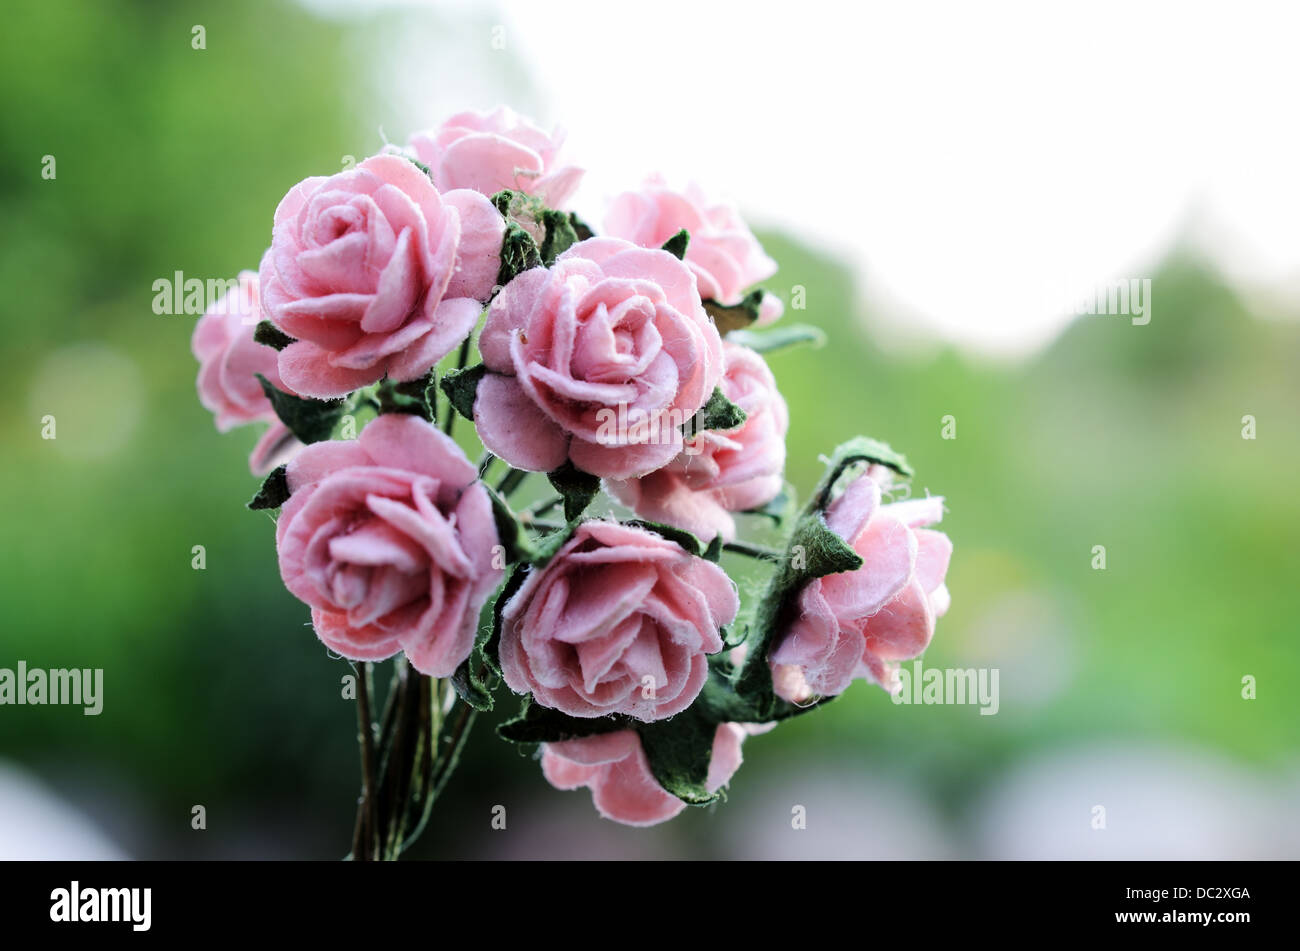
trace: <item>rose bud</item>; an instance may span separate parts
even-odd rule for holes
[[[831,696],[841,693],[855,677],[862,677],[895,694],[898,690],[897,661],[916,657],[927,647],[934,633],[936,618],[945,614],[950,600],[944,581],[953,545],[944,533],[923,527],[940,521],[943,511],[942,497],[917,499],[882,505],[880,488],[876,480],[865,474],[853,482],[828,508],[825,518],[830,529],[847,541],[864,562],[860,568],[813,579],[798,595],[799,616],[778,641],[769,656],[777,694],[799,704],[813,695]]]

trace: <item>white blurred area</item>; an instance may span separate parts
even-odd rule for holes
[[[1300,80],[1300,6],[1283,3],[846,3],[815,0],[786,4],[662,0],[650,6],[587,0],[507,0],[498,4],[404,0],[300,0],[312,11],[353,23],[360,57],[372,71],[368,92],[395,141],[460,109],[506,103],[568,129],[574,157],[591,171],[579,207],[597,222],[605,199],[657,169],[673,180],[693,180],[738,202],[758,228],[781,229],[841,257],[856,269],[861,294],[883,318],[885,338],[903,342],[937,336],[979,353],[1016,357],[1045,346],[1068,321],[1059,290],[1148,277],[1171,245],[1183,240],[1205,253],[1268,313],[1293,315],[1300,304],[1300,128],[1294,118]],[[781,273],[770,284],[784,294],[801,276]],[[1162,317],[1157,286],[1152,319]]]
[[[54,860],[87,861],[119,860],[127,857],[98,828],[92,821],[31,775],[12,765],[0,760],[0,861],[27,860]]]

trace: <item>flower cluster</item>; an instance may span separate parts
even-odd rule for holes
[[[262,264],[200,320],[193,335],[200,398],[223,431],[240,423],[270,423],[249,464],[267,479],[249,507],[279,510],[275,534],[282,582],[307,605],[319,640],[345,659],[372,663],[396,656],[418,676],[449,683],[468,710],[489,709],[505,688],[524,697],[521,711],[497,730],[506,740],[537,745],[545,778],[558,789],[588,787],[602,816],[634,825],[652,824],[719,797],[741,762],[741,739],[834,698],[857,677],[897,691],[897,662],[922,653],[949,601],[944,581],[952,544],[932,526],[943,514],[941,498],[887,499],[912,472],[902,455],[861,436],[836,448],[817,487],[801,509],[784,477],[789,412],[763,354],[817,334],[765,328],[783,315],[780,299],[758,286],[777,268],[732,206],[654,178],[611,199],[599,234],[569,208],[584,173],[564,156],[563,138],[501,108],[489,113],[465,112],[334,175],[305,178],[279,202]],[[743,609],[722,558],[759,557],[772,565],[767,588]],[[741,528],[769,519],[782,531],[783,549],[737,542]],[[454,437],[456,418],[468,419],[483,450],[475,464]]]

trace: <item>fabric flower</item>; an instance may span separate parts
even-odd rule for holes
[[[763,506],[780,494],[786,453],[785,438],[789,423],[787,406],[763,357],[747,347],[724,341],[725,372],[720,385],[725,396],[746,412],[745,422],[731,430],[705,430],[688,442],[683,452],[665,467],[636,479],[606,481],[608,490],[642,517],[688,530],[707,542],[720,534],[726,542],[734,540],[737,526],[731,513]]]
[[[286,473],[291,495],[277,523],[276,537],[281,575],[288,590],[312,607],[312,622],[321,641],[338,653],[353,660],[381,660],[403,650],[416,670],[434,677],[449,677],[471,652],[481,607],[503,572],[491,563],[498,538],[488,493],[458,445],[432,425],[413,415],[385,414],[368,423],[357,440],[319,442],[308,446],[288,465]]]
[[[814,694],[828,696],[842,692],[857,675],[896,693],[900,687],[896,661],[917,657],[932,640],[936,618],[946,613],[951,600],[944,582],[953,544],[944,533],[924,527],[942,519],[943,498],[916,499],[882,505],[880,485],[867,474],[856,479],[827,510],[826,523],[864,559],[860,569],[818,577],[805,586],[798,597],[799,616],[769,655],[777,694],[799,704]]]
[[[776,274],[777,264],[767,254],[733,206],[710,201],[699,187],[693,184],[682,190],[670,189],[659,176],[652,176],[638,189],[622,193],[613,199],[605,219],[605,234],[629,240],[643,247],[658,248],[681,230],[686,229],[691,235],[684,260],[696,275],[701,297],[729,306],[739,304],[748,288]],[[777,320],[783,312],[782,302],[770,293],[762,298],[758,325],[765,325]]]
[[[709,673],[706,656],[722,650],[721,629],[735,618],[739,600],[730,579],[716,564],[686,553],[679,545],[642,528],[601,521],[580,523],[573,535],[542,569],[533,570],[503,609],[499,656],[505,683],[517,693],[531,693],[536,702],[575,717],[592,718],[618,712],[649,723],[685,710],[700,692]]]
[[[491,451],[517,468],[548,472],[570,459],[578,469],[617,480],[643,475],[668,463],[683,449],[681,428],[708,399],[723,373],[722,344],[714,324],[703,309],[691,270],[669,252],[639,248],[617,238],[592,238],[570,247],[550,269],[536,268],[520,273],[493,301],[478,344],[488,372],[479,383],[473,414],[482,440]]]
[[[264,315],[297,341],[279,353],[280,376],[297,394],[334,399],[387,376],[400,382],[419,378],[469,334],[492,291],[499,268],[504,219],[483,195],[467,189],[440,194],[416,164],[395,155],[377,155],[347,171],[328,177],[310,177],[292,188],[275,210],[272,244],[260,264]]]
[[[562,209],[581,182],[583,169],[561,163],[559,155],[565,137],[560,130],[548,134],[507,107],[501,106],[488,113],[469,111],[452,116],[437,129],[412,135],[409,145],[419,160],[428,166],[434,183],[441,190],[468,188],[489,196],[507,188],[539,197],[551,208]]]
[[[192,351],[201,364],[196,386],[202,405],[215,414],[217,431],[225,432],[236,426],[258,422],[269,423],[250,456],[249,465],[253,475],[264,475],[283,462],[301,445],[278,418],[256,377],[259,373],[279,389],[288,390],[278,374],[276,350],[255,341],[253,335],[260,316],[257,272],[244,271],[239,274],[238,285],[229,291],[198,320],[192,336]]]
[[[607,819],[634,826],[650,826],[673,818],[686,807],[686,803],[664,790],[654,777],[637,733],[633,729],[542,745],[542,770],[547,781],[558,790],[571,790],[585,786],[591,789],[593,802],[598,812]],[[742,762],[741,744],[747,731],[738,723],[721,723],[715,732],[706,787],[711,794],[728,783]]]

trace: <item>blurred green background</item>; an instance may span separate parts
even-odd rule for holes
[[[1044,352],[1021,364],[988,364],[941,346],[907,357],[881,352],[846,268],[778,234],[760,235],[781,266],[772,289],[807,288],[807,310],[786,317],[821,325],[833,345],[774,354],[770,361],[791,407],[788,477],[805,493],[820,474],[819,454],[859,431],[902,448],[917,468],[915,491],[945,495],[956,553],[948,579],[953,598],[925,665],[999,668],[1001,711],[982,717],[975,706],[894,706],[883,692],[860,684],[829,708],[751,740],[727,802],[651,830],[625,830],[597,818],[585,792],[557,793],[543,782],[537,764],[479,728],[417,854],[425,856],[720,856],[1101,854],[1299,855],[1294,829],[1278,828],[1298,803],[1300,649],[1295,620],[1300,504],[1293,489],[1300,460],[1300,323],[1261,319],[1193,252],[1173,252],[1153,276],[1156,316],[1145,328],[1120,320],[1080,319]],[[219,436],[194,394],[193,317],[154,315],[152,282],[162,276],[229,277],[258,263],[277,201],[300,177],[337,171],[344,156],[378,151],[377,125],[406,136],[359,85],[356,36],[416,18],[449,31],[480,13],[392,12],[353,22],[324,21],[289,3],[20,3],[8,6],[0,50],[3,354],[11,410],[0,416],[5,506],[0,563],[0,667],[103,667],[106,705],[98,718],[68,707],[0,707],[0,760],[82,815],[124,854],[137,857],[339,857],[346,851],[357,783],[353,706],[339,695],[346,664],[329,658],[277,576],[271,519],[242,507],[258,484],[246,470],[254,429]],[[495,79],[523,112],[534,107],[526,75],[505,58]],[[1089,836],[1090,808],[1108,803],[1109,837]],[[791,804],[808,805],[809,830],[790,830]],[[491,805],[509,809],[507,831],[490,829]],[[193,804],[206,806],[208,830],[189,828]],[[206,26],[207,50],[191,49],[192,24]],[[207,570],[191,569],[192,545],[206,546]],[[57,440],[40,438],[45,414],[57,417]],[[1244,414],[1257,418],[1258,439],[1240,437]],[[1107,570],[1092,570],[1093,547],[1106,546]],[[956,417],[957,439],[941,439],[943,416]],[[1257,699],[1242,699],[1244,675],[1258,679]],[[56,157],[57,178],[40,177],[44,155]],[[1262,827],[1242,830],[1244,802]]]

